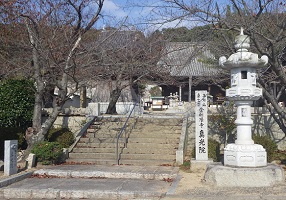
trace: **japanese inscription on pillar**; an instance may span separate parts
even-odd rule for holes
[[[196,149],[196,160],[208,160],[208,134],[207,125],[208,127],[207,120],[207,111],[208,107],[207,102],[207,91],[195,91],[195,101],[196,105],[195,110],[196,133],[196,145],[195,143]]]

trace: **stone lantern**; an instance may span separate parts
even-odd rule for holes
[[[228,144],[224,150],[224,165],[228,166],[247,167],[259,167],[267,165],[267,155],[265,149],[260,145],[253,143],[251,129],[253,123],[251,116],[251,106],[254,100],[258,100],[262,95],[262,89],[257,87],[256,86],[256,77],[257,75],[256,70],[268,64],[268,58],[266,55],[259,58],[257,54],[248,51],[250,44],[249,36],[244,35],[242,28],[240,35],[235,38],[235,45],[236,53],[232,54],[228,59],[225,57],[220,57],[219,62],[220,66],[225,69],[230,70],[231,76],[231,88],[226,90],[226,96],[229,100],[233,100],[237,108],[237,118],[235,121],[237,128],[237,138],[234,144]]]

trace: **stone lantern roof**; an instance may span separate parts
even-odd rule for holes
[[[241,27],[241,31],[240,35],[236,36],[235,41],[235,45],[236,53],[232,54],[228,59],[224,56],[219,58],[219,65],[223,68],[229,70],[233,68],[239,68],[244,67],[257,68],[264,67],[268,62],[268,58],[267,56],[263,56],[259,59],[258,54],[250,52],[248,50],[250,46],[250,40],[249,36],[245,35],[244,36],[243,30]]]

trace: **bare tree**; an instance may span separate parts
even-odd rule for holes
[[[132,88],[135,85],[147,79],[166,81],[168,76],[166,77],[167,71],[156,65],[162,55],[163,39],[156,37],[146,37],[141,31],[126,29],[124,30],[120,29],[110,28],[102,30],[96,42],[97,48],[93,55],[95,63],[94,64],[96,72],[93,74],[97,74],[97,79],[105,81],[110,84],[110,92],[109,105],[106,112],[108,114],[116,114],[116,104],[122,92],[122,90],[128,87]],[[133,96],[134,102],[137,98]]]
[[[51,127],[62,109],[63,104],[68,98],[68,90],[69,82],[75,83],[71,93],[77,90],[78,86],[78,77],[80,77],[84,63],[83,49],[81,47],[81,41],[86,34],[98,20],[103,6],[104,0],[41,0],[37,1],[27,0],[15,0],[9,1],[1,2],[0,7],[2,14],[2,23],[10,24],[21,28],[21,30],[25,30],[25,34],[24,42],[28,42],[25,46],[25,51],[30,64],[25,69],[31,71],[36,84],[35,101],[33,120],[33,126],[26,138],[29,144],[28,148],[32,147],[35,142],[43,140],[48,131]],[[54,97],[53,110],[46,121],[42,125],[42,116],[43,98],[45,93],[47,83],[59,89],[58,95]],[[22,53],[13,57],[16,60],[26,59]]]
[[[273,117],[286,135],[286,127],[285,125],[286,115],[284,107],[279,106],[279,102],[285,98],[285,86],[286,82],[285,63],[286,26],[286,5],[283,1],[275,0],[259,0],[255,1],[235,0],[230,0],[223,4],[213,0],[194,1],[180,0],[162,0],[160,4],[156,4],[152,9],[158,14],[164,15],[163,19],[169,19],[166,21],[181,20],[197,21],[201,25],[207,25],[211,27],[213,39],[209,41],[209,45],[214,54],[219,56],[224,55],[229,55],[235,51],[233,47],[234,36],[238,33],[240,28],[243,27],[246,34],[250,36],[252,51],[257,53],[261,56],[266,54],[269,58],[269,68],[261,70],[258,82],[263,89],[263,95],[266,105]],[[275,82],[279,87],[274,88]],[[167,11],[162,12],[162,8]]]

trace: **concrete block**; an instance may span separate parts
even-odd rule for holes
[[[32,153],[31,152],[28,156],[28,158],[26,160],[27,164],[27,168],[30,169],[34,167],[35,167],[36,163],[36,155]]]
[[[277,184],[283,183],[285,180],[284,170],[279,166],[273,164],[269,164],[265,167],[245,168],[232,167],[224,166],[221,164],[215,163],[217,164],[210,164],[207,168],[204,177],[205,182],[208,184],[220,187],[266,187],[273,186]]]

